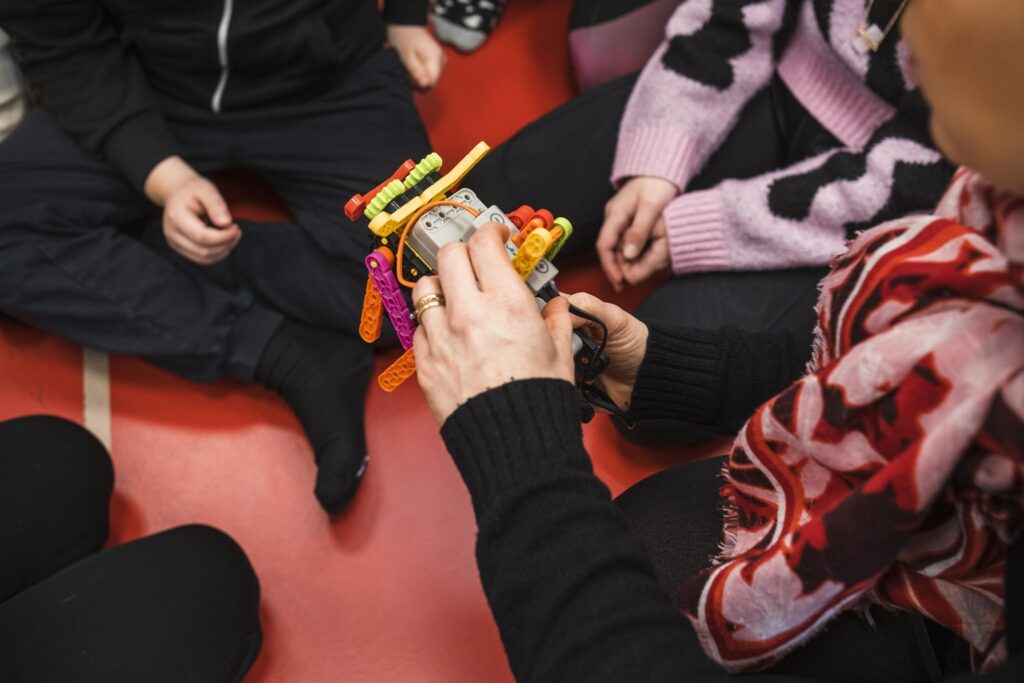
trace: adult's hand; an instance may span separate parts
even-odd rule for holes
[[[607,394],[621,410],[628,411],[631,398],[641,364],[645,356],[649,331],[645,324],[616,305],[607,303],[587,293],[564,295],[574,306],[600,318],[608,328],[608,339],[604,349],[610,363],[601,376],[601,381]],[[600,326],[573,315],[573,328],[584,328],[591,337],[598,339],[601,332]]]
[[[447,304],[425,309],[414,339],[418,380],[439,423],[443,423],[460,405],[477,395],[512,381],[537,378],[554,378],[572,382],[574,374],[571,344],[572,324],[566,301],[560,298],[549,303],[542,314],[532,293],[512,267],[504,245],[509,233],[506,227],[491,222],[475,233],[466,244],[456,243],[445,245],[438,254],[437,276],[420,278],[413,291],[413,300],[417,302],[429,294],[442,292]]]
[[[387,25],[387,41],[395,48],[415,87],[421,90],[429,90],[437,84],[446,63],[446,57],[439,43],[425,26]]]
[[[163,231],[170,247],[189,260],[205,266],[224,259],[241,239],[241,231],[233,219],[223,197],[214,184],[197,173],[178,156],[166,158],[156,166],[146,180],[144,190],[151,200],[163,207]]]
[[[624,266],[642,257],[649,244],[654,229],[668,203],[677,196],[678,192],[676,185],[662,178],[650,176],[638,176],[627,181],[605,206],[605,218],[596,244],[599,257],[604,272],[618,292],[627,280]]]

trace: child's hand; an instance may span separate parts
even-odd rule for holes
[[[639,284],[654,275],[671,267],[671,262],[665,219],[659,216],[650,234],[647,246],[638,257],[632,260],[621,259],[621,253],[617,255],[619,259],[618,264],[625,282],[631,285]]]
[[[222,260],[234,249],[241,237],[241,232],[231,215],[224,198],[214,184],[197,173],[177,155],[166,159],[156,166],[147,178],[144,190],[151,200],[164,208],[163,227],[165,238],[172,249],[195,263],[206,265]]]
[[[662,229],[660,237],[657,229],[663,210],[678,193],[678,188],[671,182],[662,178],[650,176],[640,176],[628,180],[607,204],[605,210],[605,218],[596,245],[602,267],[606,275],[618,292],[625,282],[636,284],[655,272],[650,269],[656,266],[659,270],[668,266],[668,252]],[[659,236],[662,243],[658,244]]]
[[[429,90],[437,84],[446,62],[446,57],[440,45],[425,26],[387,25],[387,41],[395,48],[415,87],[422,90]]]

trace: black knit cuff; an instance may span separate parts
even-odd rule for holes
[[[591,465],[582,444],[580,397],[569,382],[551,379],[532,379],[512,382],[474,397],[458,408],[442,425],[441,435],[469,490],[478,519],[497,497],[527,482],[536,480],[552,470],[564,466],[581,468],[590,471]]]
[[[107,136],[102,146],[103,155],[136,187],[141,189],[153,168],[163,160],[179,153],[178,145],[173,138],[161,113],[154,109],[148,109],[124,121]]]
[[[385,23],[393,25],[412,25],[425,26],[427,22],[428,0],[385,0],[382,16]]]
[[[698,425],[711,424],[718,412],[721,400],[721,342],[719,334],[711,331],[694,329],[669,329],[650,326],[646,354],[641,365],[630,403],[630,412],[637,419],[672,418]]]

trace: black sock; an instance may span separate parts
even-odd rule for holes
[[[353,495],[365,470],[367,461],[364,421],[364,398],[372,370],[372,348],[356,337],[321,330],[286,321],[282,324],[268,343],[261,357],[255,374],[257,382],[281,395],[294,411],[313,447],[318,468],[315,495],[327,513],[339,512]]]

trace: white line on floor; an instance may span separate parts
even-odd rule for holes
[[[111,421],[109,356],[105,353],[85,348],[83,352],[83,380],[84,424],[110,451],[111,445]]]

